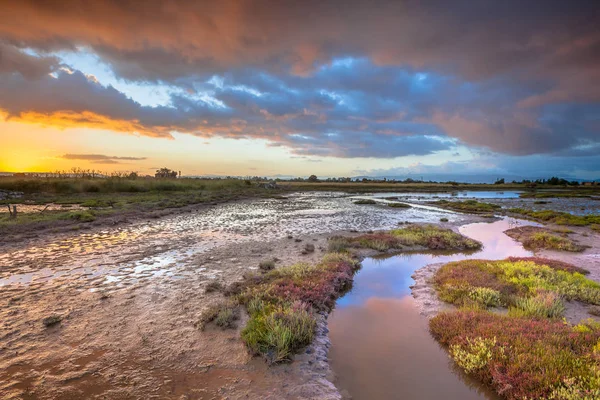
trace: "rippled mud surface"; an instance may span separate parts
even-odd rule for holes
[[[330,355],[332,368],[338,378],[336,384],[355,400],[401,398],[420,400],[444,398],[449,399],[498,399],[494,394],[470,379],[457,369],[446,353],[429,334],[426,319],[422,316],[411,295],[412,275],[417,269],[433,263],[444,263],[468,258],[501,259],[511,256],[531,256],[530,252],[523,249],[521,245],[503,233],[507,229],[527,222],[507,218],[493,223],[477,223],[461,226],[460,232],[483,243],[484,247],[481,251],[471,254],[405,254],[381,259],[368,258],[363,261],[361,270],[356,274],[352,291],[340,299],[329,318],[330,337],[332,344]]]
[[[264,363],[251,359],[240,340],[238,331],[199,331],[194,325],[203,309],[218,300],[218,295],[203,292],[207,283],[216,279],[227,284],[239,279],[244,272],[255,268],[265,257],[278,257],[283,265],[299,261],[316,262],[326,249],[326,233],[338,231],[394,228],[401,221],[436,222],[444,216],[457,225],[477,218],[428,208],[395,209],[383,206],[360,206],[352,203],[352,198],[338,193],[299,194],[283,199],[260,199],[220,205],[193,212],[111,228],[98,228],[63,234],[42,234],[26,241],[0,244],[0,398],[72,399],[77,398],[132,399],[167,398],[207,399],[216,398],[313,398],[319,394],[312,386],[315,377],[298,378],[293,365],[267,369]],[[301,247],[310,240],[318,250],[311,255],[300,256]],[[56,315],[62,322],[45,327],[43,319]]]
[[[94,286],[104,283],[117,282],[122,285],[165,274],[172,277],[189,255],[227,244],[256,240],[274,240],[288,235],[311,234],[354,229],[359,230],[392,228],[400,221],[425,222],[437,222],[442,217],[449,218],[451,222],[467,220],[468,216],[436,210],[411,209],[399,210],[380,207],[354,205],[347,195],[325,194],[297,194],[282,200],[268,199],[225,204],[204,210],[140,223],[125,227],[73,234],[62,238],[40,237],[31,240],[23,246],[4,243],[0,250],[0,286],[24,284],[37,284],[55,280],[70,281],[75,277]]]

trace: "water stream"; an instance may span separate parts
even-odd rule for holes
[[[413,400],[446,399],[496,399],[495,395],[471,380],[455,367],[444,349],[439,346],[429,334],[426,319],[420,315],[411,294],[410,287],[414,282],[411,276],[416,270],[428,264],[455,261],[468,258],[501,259],[511,256],[531,256],[530,252],[523,249],[521,245],[504,234],[503,230],[528,222],[505,219],[492,223],[476,223],[460,227],[461,233],[484,243],[484,248],[475,254],[405,254],[381,259],[368,258],[363,261],[362,268],[355,276],[353,289],[338,301],[335,309],[329,318],[330,337],[332,344],[330,355],[333,369],[338,379],[336,385],[350,394],[354,400],[400,398]]]

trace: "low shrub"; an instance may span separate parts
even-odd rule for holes
[[[584,275],[589,274],[588,270],[574,265],[563,261],[545,258],[539,257],[509,257],[506,261],[515,262],[524,261],[528,262],[532,262],[539,265],[545,265],[551,268],[556,270],[560,270],[570,272],[577,272]]]
[[[208,293],[219,292],[223,290],[223,285],[221,282],[217,281],[212,281],[208,283],[205,289],[205,293]]]
[[[354,200],[354,204],[361,205],[369,205],[376,204],[378,203],[374,200],[370,199],[360,199],[355,201]]]
[[[535,296],[542,291],[551,291],[569,300],[576,300],[586,303],[600,305],[600,284],[587,278],[579,272],[571,272],[567,270],[553,268],[538,261],[516,261],[509,259],[500,261],[478,260],[465,260],[446,264],[436,271],[433,282],[440,298],[445,301],[460,306],[467,304],[472,301],[471,292],[477,288],[488,288],[499,292],[503,303],[510,305],[514,303],[516,298],[526,298]]]
[[[207,308],[201,315],[196,325],[199,329],[204,330],[209,323],[214,322],[219,327],[223,329],[235,328],[235,323],[239,318],[239,309],[237,303],[234,301],[223,301]]]
[[[400,208],[412,208],[412,206],[408,204],[399,202],[393,202],[386,204],[389,206],[387,207]]]
[[[76,220],[82,222],[91,222],[96,220],[96,217],[94,213],[90,211],[73,211],[67,214],[68,219]]]
[[[331,252],[345,252],[351,245],[350,241],[346,238],[341,236],[333,236],[328,239],[328,251]]]
[[[385,251],[393,249],[402,249],[418,247],[422,247],[433,250],[455,250],[460,251],[481,249],[481,243],[466,237],[449,229],[439,227],[435,225],[427,224],[420,225],[412,224],[399,229],[395,229],[387,232],[376,232],[345,239],[349,246],[354,247],[361,247],[368,248],[380,251]],[[337,244],[342,244],[340,240]]]
[[[502,298],[502,294],[498,291],[490,288],[484,287],[476,287],[469,292],[469,298],[477,304],[485,308],[490,307],[500,307],[503,303]]]
[[[473,213],[489,213],[501,209],[501,206],[495,204],[480,202],[476,200],[453,201],[443,200],[439,200],[431,203],[444,208],[445,208],[457,211]]]
[[[464,310],[452,312],[443,312],[430,320],[430,330],[435,339],[444,345],[449,346],[451,356],[464,371],[492,388],[503,397],[510,400],[535,399],[597,399],[600,394],[600,377],[597,366],[599,353],[600,326],[590,321],[585,323],[585,331],[581,328],[577,329],[561,321],[546,319],[533,319],[508,315],[500,315],[485,311]]]
[[[271,363],[281,362],[289,359],[295,352],[311,343],[313,339],[316,321],[309,306],[305,303],[297,302],[292,304],[278,305],[265,304],[260,300],[254,299],[248,308],[251,318],[241,334],[242,338],[250,350],[256,355],[263,355]]]
[[[272,260],[265,260],[260,262],[259,264],[259,268],[264,271],[269,271],[274,269],[275,267],[275,260],[271,259]]]
[[[311,244],[309,243],[305,245],[304,248],[302,252],[304,254],[313,253],[315,251],[315,247],[314,244]]]
[[[327,253],[319,264],[313,265],[302,263],[269,271],[263,274],[245,276],[245,281],[238,286],[239,293],[235,299],[245,306],[250,315],[250,320],[242,332],[242,338],[252,353],[262,355],[271,363],[288,360],[292,354],[312,341],[316,324],[315,312],[331,310],[339,296],[351,287],[353,274],[360,266],[359,261],[346,253]]]
[[[585,247],[578,245],[570,239],[554,235],[547,232],[537,232],[522,241],[523,245],[526,249],[537,250],[541,249],[562,250],[560,251],[578,252],[583,251]]]
[[[516,316],[538,318],[560,318],[563,316],[565,309],[563,302],[560,296],[552,292],[545,291],[541,291],[533,297],[519,297],[515,299],[514,304],[509,310],[509,315]]]
[[[578,252],[585,250],[586,247],[578,244],[569,238],[564,236],[559,236],[546,228],[530,226],[525,226],[521,227],[513,228],[503,232],[510,237],[521,242],[524,248],[534,251],[544,249],[561,251]]]

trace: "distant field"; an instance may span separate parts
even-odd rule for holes
[[[478,184],[458,183],[454,184],[448,183],[404,183],[382,182],[291,182],[280,182],[280,184],[296,190],[317,191],[330,191],[377,192],[389,191],[398,192],[445,192],[462,190],[485,191],[508,191],[512,190],[527,191],[534,193],[538,190],[547,190],[552,189],[556,191],[561,191],[565,197],[569,197],[563,193],[577,193],[584,195],[600,194],[600,186],[591,187],[585,186],[571,187],[558,187],[555,185],[537,185],[535,189],[526,184],[515,184],[511,183],[503,184]]]

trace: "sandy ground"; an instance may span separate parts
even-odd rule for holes
[[[579,244],[588,247],[580,253],[546,250],[535,251],[535,256],[563,261],[591,271],[587,277],[600,283],[600,234],[586,227],[567,227],[574,232],[566,235]],[[428,265],[416,271],[412,276],[416,283],[410,288],[422,315],[431,318],[442,311],[456,309],[454,306],[440,301],[430,281],[433,275],[444,263],[437,263]],[[578,302],[567,302],[565,316],[570,323],[577,323],[583,319],[592,318],[600,321],[598,317],[588,314],[589,306]],[[548,224],[544,227],[550,230],[564,230],[565,226]]]

